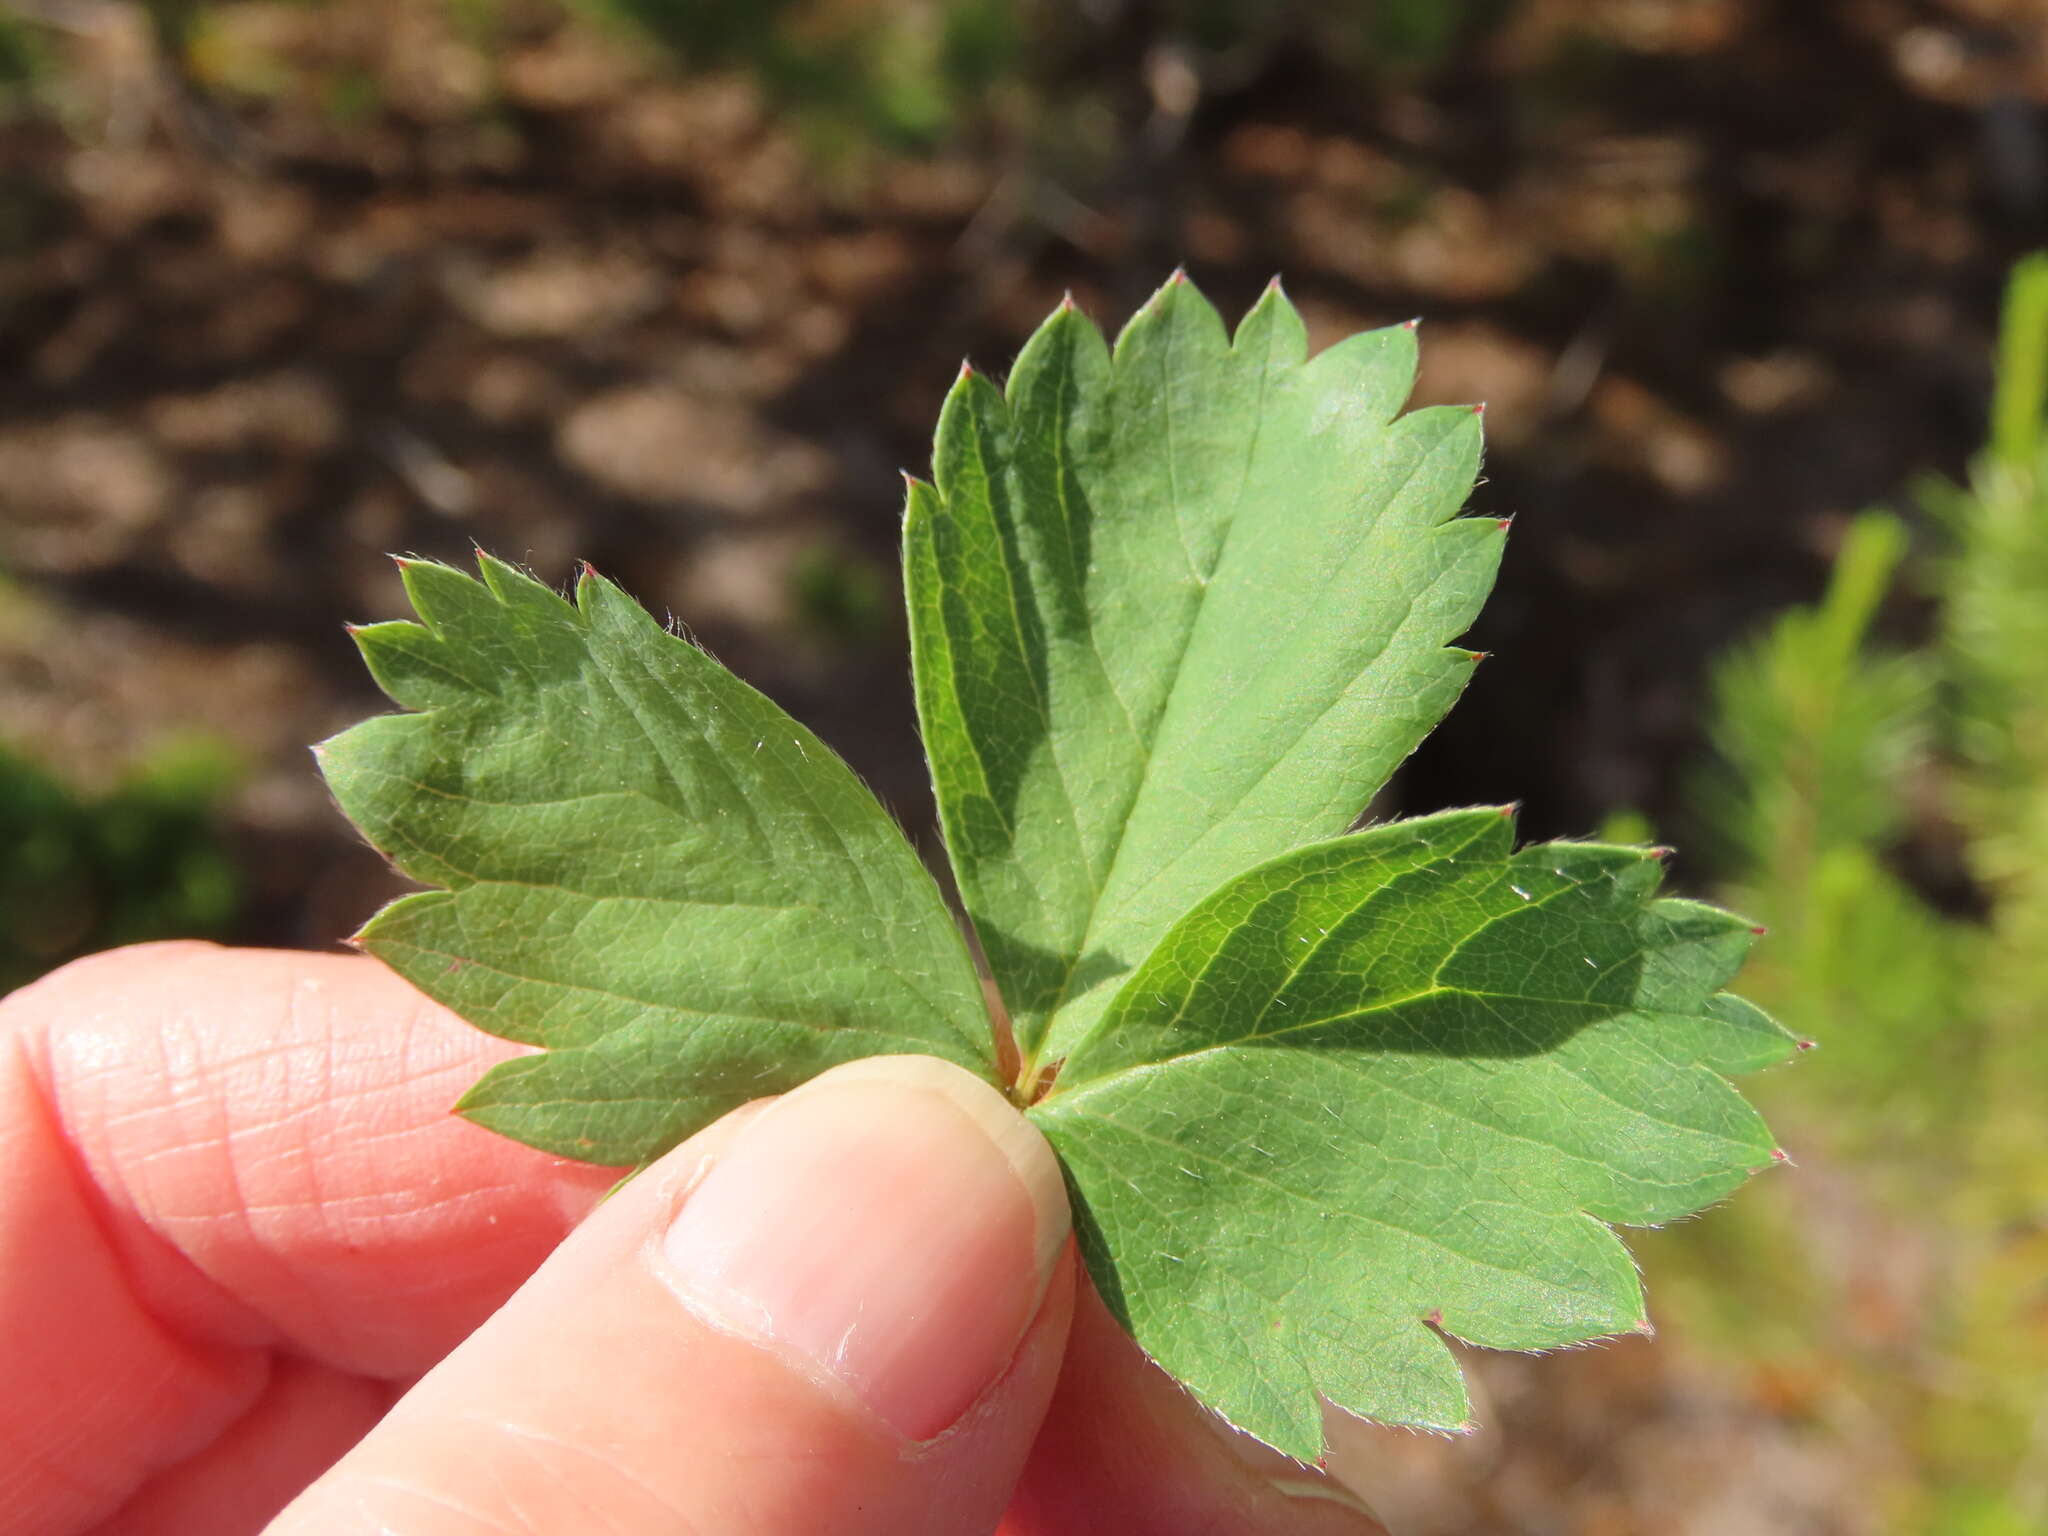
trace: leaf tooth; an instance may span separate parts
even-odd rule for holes
[[[1271,369],[1276,362],[1283,368],[1299,367],[1307,357],[1308,340],[1306,327],[1276,277],[1240,322],[1232,341],[1233,351],[1249,363]]]
[[[585,625],[593,628],[621,590],[586,559],[580,563],[572,597],[575,608]]]
[[[1110,370],[1109,349],[1093,319],[1070,302],[1064,302],[1033,333],[1018,354],[1002,396],[1017,414],[1017,430],[1032,431],[1031,423],[1066,408],[1062,402],[1071,397],[1082,397],[1106,386]]]
[[[456,637],[489,632],[496,620],[498,604],[479,582],[453,567],[437,561],[399,556],[397,562],[408,599],[427,628],[436,635]]]
[[[1325,408],[1354,423],[1372,443],[1375,455],[1387,453],[1392,444],[1381,441],[1388,429],[1403,432],[1454,424],[1470,431],[1469,414],[1454,407],[1426,407],[1401,413],[1413,390],[1420,359],[1415,332],[1397,325],[1354,334],[1318,352],[1307,364],[1303,384],[1327,402]]]
[[[906,473],[904,477],[905,487],[904,520],[906,541],[930,539],[930,525],[944,514],[944,502],[936,486],[927,481]]]
[[[658,635],[679,641],[695,650],[702,650],[675,620],[665,625],[614,581],[594,571],[587,580],[579,583],[577,594],[577,610],[590,631],[638,643],[636,637]]]
[[[570,605],[559,593],[527,571],[479,550],[477,554],[477,563],[485,587],[502,606],[549,626],[557,625],[571,613]]]
[[[1178,270],[1139,307],[1117,337],[1112,353],[1119,367],[1142,361],[1146,353],[1170,327],[1178,342],[1216,358],[1229,351],[1229,337],[1219,313],[1182,268]]]
[[[410,709],[431,709],[454,701],[470,691],[490,691],[487,684],[468,674],[450,644],[423,625],[409,620],[399,620],[346,627],[378,686],[395,702]]]

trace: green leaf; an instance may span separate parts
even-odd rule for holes
[[[1133,319],[1111,352],[1090,320],[1063,306],[1027,344],[1004,391],[966,371],[944,404],[931,484],[910,484],[904,551],[918,704],[947,843],[967,908],[1030,1065],[1069,1050],[1172,921],[1221,881],[1294,845],[1342,832],[1457,697],[1474,656],[1444,647],[1470,624],[1493,580],[1505,534],[1495,519],[1456,519],[1479,464],[1480,421],[1470,409],[1429,409],[1394,418],[1412,386],[1416,342],[1406,326],[1355,336],[1307,361],[1304,326],[1276,284],[1229,339],[1213,307],[1177,276]]]
[[[365,927],[360,942],[424,991],[491,1033],[547,1049],[494,1068],[460,1106],[473,1119],[538,1147],[601,1164],[643,1163],[739,1103],[793,1087],[832,1064],[870,1054],[923,1051],[994,1078],[987,1012],[964,942],[929,874],[878,803],[813,735],[694,646],[668,633],[612,584],[585,572],[573,605],[521,572],[481,556],[482,583],[437,563],[405,562],[404,584],[424,624],[385,622],[355,632],[379,685],[411,712],[372,719],[325,744],[321,763],[344,812],[404,873],[445,889],[400,899]]]
[[[1687,901],[1654,899],[1661,866],[1642,850],[1563,842],[1513,851],[1510,817],[1485,808],[1398,823],[1294,850],[1229,882],[1173,924],[1031,1112],[1068,1168],[1084,1250],[1098,1287],[1149,1354],[1238,1426],[1305,1460],[1321,1450],[1319,1399],[1383,1421],[1453,1428],[1468,1416],[1459,1369],[1428,1323],[1471,1343],[1510,1349],[1548,1348],[1643,1326],[1640,1284],[1627,1252],[1605,1223],[1662,1223],[1720,1198],[1773,1158],[1770,1133],[1722,1076],[1786,1059],[1792,1039],[1749,1005],[1719,992],[1753,941],[1741,918]]]
[[[1752,942],[1740,918],[1656,894],[1661,866],[1641,850],[1578,843],[1514,850],[1507,816],[1470,810],[1338,836],[1455,697],[1472,657],[1446,644],[1470,622],[1498,564],[1502,526],[1456,516],[1480,451],[1471,411],[1397,412],[1415,364],[1405,327],[1354,338],[1307,361],[1302,324],[1275,288],[1228,340],[1212,308],[1177,280],[1110,347],[1068,308],[1032,338],[1005,392],[965,375],[942,416],[933,484],[911,483],[905,547],[919,705],[955,870],[1024,1049],[1013,1092],[1061,1153],[1094,1283],[1151,1353],[1228,1418],[1297,1456],[1320,1449],[1320,1400],[1391,1421],[1452,1427],[1467,1413],[1458,1369],[1434,1331],[1495,1347],[1547,1348],[1641,1325],[1636,1272],[1608,1224],[1666,1221],[1717,1199],[1773,1156],[1768,1132],[1724,1079],[1786,1058],[1790,1037],[1722,987]],[[407,713],[371,721],[327,744],[324,765],[346,812],[408,874],[443,889],[399,901],[364,930],[366,947],[483,1028],[542,1049],[488,1073],[462,1109],[525,1142],[595,1162],[643,1163],[726,1109],[859,1055],[923,1050],[1000,1081],[980,982],[933,882],[881,808],[810,733],[590,574],[571,602],[487,557],[481,583],[437,564],[404,566],[420,622],[357,631],[373,673]]]

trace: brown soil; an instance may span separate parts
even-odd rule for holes
[[[1072,91],[1105,125],[1093,161],[984,142],[917,161],[821,160],[741,82],[665,75],[617,44],[528,7],[489,58],[420,6],[380,0],[348,7],[232,6],[241,43],[315,80],[360,70],[385,92],[367,116],[341,116],[294,89],[237,93],[168,78],[123,6],[97,6],[67,40],[61,112],[0,122],[0,552],[17,586],[0,632],[0,733],[99,783],[165,730],[198,725],[242,743],[255,766],[228,818],[254,888],[241,939],[332,945],[396,887],[330,807],[305,746],[379,706],[341,626],[404,611],[388,551],[461,558],[476,543],[558,580],[588,558],[819,730],[921,835],[931,824],[893,603],[899,469],[925,466],[934,411],[963,354],[997,371],[1064,290],[1112,326],[1178,261],[1231,313],[1280,271],[1318,338],[1424,315],[1421,401],[1486,400],[1491,454],[1477,507],[1519,519],[1501,587],[1473,640],[1495,656],[1399,787],[1408,807],[1523,799],[1529,835],[1587,833],[1613,808],[1638,807],[1681,841],[1704,662],[1771,609],[1812,594],[1843,518],[1930,467],[1956,471],[1979,438],[2001,272],[2041,232],[2043,24],[2030,5],[1897,0],[1531,0],[1422,80],[1362,82],[1297,45],[1172,75],[1138,35]],[[1748,1382],[1637,1340],[1589,1355],[1487,1368],[1501,1431],[1390,1493],[1416,1531],[1843,1532],[1874,1530],[1849,1453]]]

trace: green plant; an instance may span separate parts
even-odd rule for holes
[[[146,759],[114,789],[100,796],[83,796],[24,755],[0,748],[0,841],[9,851],[0,873],[0,991],[23,984],[66,960],[96,950],[149,939],[214,936],[226,929],[239,905],[239,883],[215,828],[215,803],[236,772],[221,750],[207,741],[169,743]]]
[[[926,146],[951,128],[971,103],[1019,69],[1021,42],[1016,7],[996,0],[941,0],[895,7],[847,7],[807,0],[572,0],[575,7],[602,20],[626,24],[695,69],[743,68],[774,98],[820,130],[820,147],[841,144],[849,127],[886,149]]]
[[[1902,1344],[1842,1338],[1840,1367],[1852,1391],[1913,1455],[1895,1499],[1901,1530],[2035,1530],[2048,1515],[2048,1345],[2039,1323],[2048,1292],[2048,1162],[2039,1135],[2048,1071],[2038,1036],[2048,1005],[2048,361],[2048,257],[2021,263],[2008,290],[1988,445],[1963,487],[1929,478],[1916,491],[1947,543],[1924,577],[1939,607],[1933,642],[1918,652],[1871,647],[1872,621],[1907,551],[1904,524],[1870,513],[1849,528],[1822,604],[1788,614],[1714,670],[1712,732],[1722,765],[1700,796],[1741,901],[1773,926],[1777,939],[1751,987],[1828,1049],[1831,1069],[1776,1097],[1775,1112],[1801,1122],[1802,1139],[1844,1157],[1868,1200],[1937,1256],[1927,1298]],[[1943,911],[1895,871],[1895,853],[1913,837],[1958,843],[1985,917]],[[1776,1318],[1762,1320],[1764,1286],[1735,1289],[1733,1336],[1749,1340],[1805,1334],[1838,1302],[1809,1278],[1775,1286]],[[1802,1269],[1797,1213],[1781,1212],[1767,1231],[1751,1231],[1753,1272],[1785,1277]],[[1726,1226],[1694,1246],[1695,1264],[1725,1260]],[[1770,1201],[1747,1213],[1768,1223]]]
[[[0,13],[0,107],[11,106],[15,100],[29,92],[49,71],[50,63],[44,38],[25,21]]]
[[[356,631],[374,676],[407,713],[370,720],[325,745],[323,766],[345,812],[409,874],[438,888],[388,907],[360,935],[366,948],[483,1028],[545,1049],[493,1069],[462,1102],[464,1114],[535,1145],[596,1162],[641,1165],[730,1108],[860,1054],[913,1051],[947,1058],[1005,1088],[1061,1154],[1094,1284],[1148,1351],[1232,1421],[1299,1457],[1319,1452],[1322,1398],[1387,1421],[1457,1427],[1468,1410],[1443,1334],[1498,1348],[1541,1348],[1645,1326],[1638,1275],[1609,1223],[1661,1223],[1718,1199],[1775,1156],[1768,1132],[1724,1076],[1784,1060],[1792,1041],[1754,1008],[1720,991],[1753,942],[1745,919],[1657,895],[1659,851],[1579,842],[1514,848],[1513,808],[1489,807],[1347,830],[1459,693],[1478,657],[1455,644],[1490,588],[1508,525],[1458,514],[1480,461],[1479,413],[1442,407],[1397,415],[1415,375],[1413,327],[1368,332],[1307,358],[1304,325],[1275,284],[1232,336],[1179,274],[1136,315],[1114,346],[1067,304],[1026,345],[1005,390],[965,369],[940,414],[932,482],[909,482],[904,555],[917,702],[952,868],[1002,1010],[992,1018],[960,928],[888,815],[810,733],[586,569],[570,601],[488,556],[478,581],[434,563],[403,562],[419,619]]]
[[[1857,1119],[1893,1138],[1909,1126],[1936,1159],[1958,1117],[1969,1113],[1970,1065],[1955,1051],[1948,1018],[1968,974],[1968,933],[1929,909],[1885,862],[1905,831],[1912,779],[1925,771],[1934,736],[1937,670],[1932,657],[1910,652],[1872,654],[1866,647],[1870,626],[1906,548],[1906,528],[1888,514],[1870,512],[1848,527],[1823,603],[1791,612],[1715,665],[1708,725],[1718,761],[1695,788],[1710,851],[1733,876],[1729,896],[1770,925],[1774,939],[1750,984],[1785,1016],[1828,1042],[1830,1070],[1801,1088],[1878,1112]]]
[[[1364,7],[1338,0],[1275,7],[1260,0],[1169,0],[1126,13],[1000,0],[932,0],[895,6],[857,7],[816,0],[572,0],[573,8],[632,28],[690,68],[742,70],[811,133],[820,149],[845,151],[849,129],[883,150],[918,149],[976,130],[1032,140],[1044,151],[1093,132],[1080,120],[1110,114],[1129,96],[1128,62],[1135,55],[1182,60],[1202,82],[1224,86],[1248,76],[1257,61],[1291,52],[1312,53],[1366,78],[1420,74],[1446,63],[1463,39],[1499,25],[1512,10],[1512,0],[1386,0]]]

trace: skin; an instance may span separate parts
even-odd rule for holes
[[[170,1536],[595,1532],[786,1536],[889,1531],[929,1536],[1285,1532],[1356,1536],[1381,1530],[1338,1485],[1226,1430],[1145,1360],[1089,1290],[1068,1244],[1059,1248],[1007,1365],[947,1428],[913,1440],[785,1350],[705,1320],[662,1278],[659,1239],[764,1108],[738,1110],[602,1204],[612,1173],[549,1158],[450,1116],[447,1106],[488,1066],[513,1054],[364,957],[242,951],[181,943],[135,947],[75,963],[0,1004],[0,1360],[0,1505],[18,1536],[142,1532]]]

